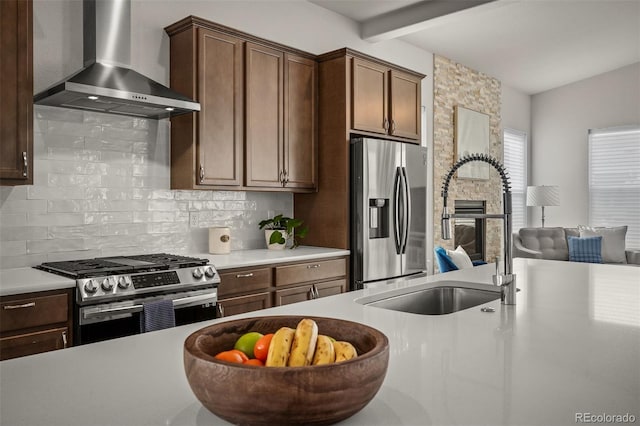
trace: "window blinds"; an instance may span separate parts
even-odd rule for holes
[[[589,130],[589,220],[591,226],[618,226],[627,225],[626,248],[640,248],[640,126],[629,126],[616,128]]]
[[[526,133],[517,130],[509,129],[504,129],[504,164],[509,174],[512,187],[512,226],[514,231],[526,226],[527,221],[526,200],[527,177],[526,158]]]

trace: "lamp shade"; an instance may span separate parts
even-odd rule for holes
[[[559,194],[559,190],[558,186],[527,186],[527,193],[526,206],[560,206]]]

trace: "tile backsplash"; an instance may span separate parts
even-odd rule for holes
[[[159,252],[182,253],[206,253],[208,249],[208,227],[227,226],[231,228],[232,250],[264,248],[264,233],[258,229],[258,222],[272,213],[293,214],[292,194],[255,192],[170,190],[170,120],[151,120],[43,106],[34,106],[34,186],[0,187],[0,268],[33,266],[43,262],[116,255]]]

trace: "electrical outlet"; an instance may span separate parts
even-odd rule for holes
[[[190,226],[191,228],[195,228],[199,227],[199,217],[197,213],[190,213]]]

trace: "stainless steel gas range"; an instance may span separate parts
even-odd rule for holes
[[[161,253],[130,256],[122,256],[43,263],[35,268],[76,279],[74,314],[76,344],[82,344],[140,333],[140,316],[146,304],[162,300],[172,300],[176,326],[216,318],[217,288],[221,280],[214,266],[207,264],[209,260]]]

